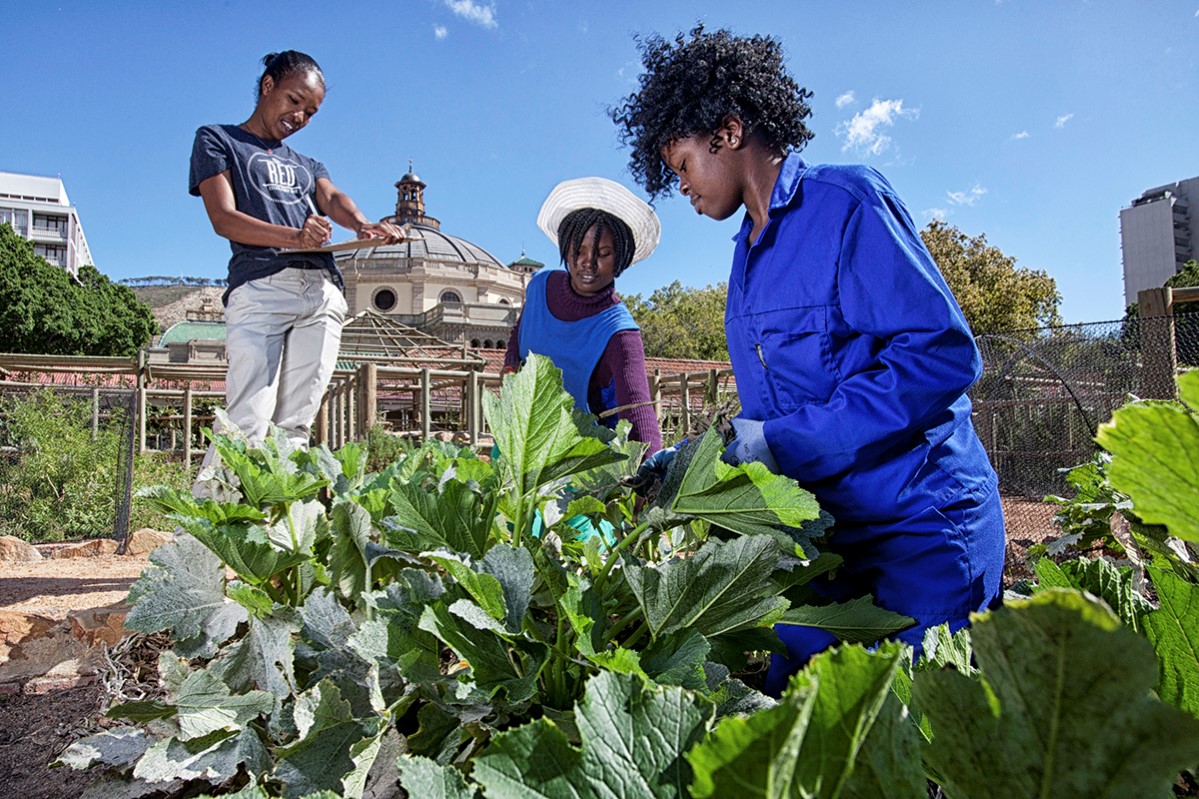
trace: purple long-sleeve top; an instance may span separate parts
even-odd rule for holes
[[[654,407],[650,402],[643,341],[639,330],[625,330],[614,334],[610,339],[590,378],[587,398],[591,408],[602,408],[601,387],[614,384],[617,406],[624,408],[617,415],[632,425],[630,438],[648,444],[647,455],[661,449],[661,433]],[[548,277],[546,288],[546,301],[550,314],[562,321],[577,321],[594,315],[620,302],[613,285],[595,295],[583,296],[573,290],[566,271],[554,271]],[[509,338],[504,363],[505,368],[518,369],[521,362],[519,352],[519,318]]]

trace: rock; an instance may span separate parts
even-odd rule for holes
[[[111,646],[116,644],[124,635],[124,621],[130,606],[122,605],[71,611],[67,617],[72,636],[90,646],[95,646],[102,642]]]
[[[38,613],[6,610],[0,612],[0,665],[6,661],[11,650],[25,640],[47,635],[60,622],[55,618]]]
[[[69,545],[55,551],[51,557],[55,558],[93,557],[116,554],[118,543],[110,539],[95,539],[80,543]]]
[[[42,561],[42,555],[34,546],[13,536],[5,535],[0,537],[0,561]]]
[[[170,542],[173,537],[171,533],[162,532],[149,528],[143,528],[131,533],[125,543],[124,554],[131,556],[142,556],[148,554],[161,545]]]
[[[101,648],[89,646],[72,635],[69,623],[62,621],[43,635],[27,638],[11,650],[9,659],[0,664],[0,684],[13,683],[24,685],[31,680],[47,677],[41,690],[52,690],[58,687],[69,687],[81,677],[90,677],[97,674],[103,659]]]

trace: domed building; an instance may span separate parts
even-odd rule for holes
[[[529,276],[545,265],[525,256],[506,266],[483,247],[443,231],[439,220],[427,214],[424,196],[426,185],[412,170],[395,184],[398,193],[395,214],[381,221],[410,226],[416,237],[398,244],[345,251],[335,256],[345,278],[347,299],[351,316],[367,309],[450,343],[485,349],[503,349],[522,305]]]

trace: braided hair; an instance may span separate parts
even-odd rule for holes
[[[753,132],[772,151],[780,155],[800,150],[814,135],[802,122],[812,114],[807,101],[813,93],[799,86],[785,68],[781,44],[769,36],[738,37],[724,29],[708,34],[701,23],[691,31],[689,40],[681,32],[670,42],[655,34],[645,38],[635,37],[645,71],[639,78],[640,89],[624,98],[620,104],[607,112],[617,126],[622,143],[631,146],[630,172],[652,197],[670,193],[677,177],[664,163],[660,152],[669,143],[695,135],[712,135],[711,152],[720,148],[715,134],[729,114],[740,118],[748,134]]]
[[[299,51],[289,50],[278,53],[270,53],[262,58],[261,62],[264,66],[264,71],[257,81],[256,92],[256,97],[261,95],[263,81],[268,75],[277,84],[286,77],[299,72],[310,72],[316,75],[324,88],[325,82],[322,70],[312,57]]]
[[[587,232],[594,226],[592,253],[594,259],[598,251],[599,241],[605,229],[611,231],[613,237],[615,262],[614,277],[618,277],[631,264],[636,244],[630,226],[618,217],[606,211],[593,208],[583,208],[571,212],[560,223],[557,236],[561,260],[568,268],[571,261],[577,256]]]

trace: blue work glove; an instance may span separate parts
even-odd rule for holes
[[[729,465],[736,466],[755,461],[760,462],[772,473],[779,473],[779,466],[770,449],[764,435],[764,422],[737,417],[731,420],[733,435],[726,443],[726,447],[720,459]]]
[[[648,489],[655,484],[660,484],[664,479],[670,464],[680,448],[689,441],[685,438],[674,445],[657,451],[643,462],[635,475],[623,479],[622,484],[633,489],[644,496]]]

